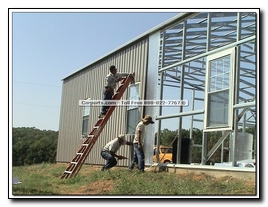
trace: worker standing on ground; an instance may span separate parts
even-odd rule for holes
[[[120,148],[123,145],[132,145],[132,143],[125,140],[125,136],[122,134],[116,138],[107,143],[103,148],[102,147],[101,154],[102,158],[106,160],[106,164],[101,168],[101,171],[105,171],[115,166],[116,166],[117,162],[116,158],[120,160],[121,159],[127,159],[126,157],[121,155],[117,155],[116,153]]]
[[[114,95],[114,91],[116,87],[116,83],[120,81],[125,77],[129,75],[132,75],[134,78],[135,73],[134,72],[130,74],[128,73],[121,73],[117,72],[117,68],[113,65],[111,66],[110,67],[110,72],[106,77],[106,83],[105,88],[103,92],[103,100],[111,100],[113,95]],[[107,106],[103,105],[100,113],[99,118],[102,118],[106,113],[109,108],[109,106]]]
[[[149,125],[150,124],[154,124],[153,120],[152,122],[152,118],[150,115],[146,115],[145,117],[141,119],[141,121],[137,124],[135,132],[135,136],[133,141],[134,149],[134,155],[132,160],[128,168],[129,171],[132,171],[134,167],[134,165],[138,160],[138,169],[140,172],[144,172],[145,165],[144,158],[145,160],[144,152],[144,148],[143,150],[144,145],[145,135],[145,126]]]

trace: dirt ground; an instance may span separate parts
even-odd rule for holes
[[[82,186],[77,190],[73,191],[67,194],[74,195],[92,195],[109,194],[107,193],[113,190],[113,181],[111,180],[107,180],[103,181],[99,181]],[[235,179],[229,176],[223,176],[225,177],[215,178],[212,180],[217,181],[227,182],[233,179]],[[195,175],[193,179],[198,180],[202,180],[210,176],[203,173],[201,173],[196,175]],[[84,173],[88,173],[89,170],[95,171],[99,171],[101,167],[102,166],[89,166],[84,172]],[[255,186],[255,182],[249,181],[247,183],[248,186]],[[180,173],[180,178],[182,177],[182,173],[181,175]],[[79,173],[83,173],[81,170]],[[187,176],[186,174],[183,176]]]
[[[81,187],[81,188],[70,193],[68,194],[73,195],[84,195],[82,194],[89,195],[89,194],[92,195],[109,194],[107,193],[113,190],[113,181],[111,180],[106,180],[104,181],[100,181],[89,184],[82,186]]]

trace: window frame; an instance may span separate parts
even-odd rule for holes
[[[234,83],[235,79],[236,53],[236,47],[233,47],[233,48],[218,52],[207,57],[206,79],[205,100],[205,112],[204,127],[204,131],[209,132],[207,131],[228,130],[232,130],[233,128],[233,116],[234,94]],[[230,63],[229,66],[230,66],[229,71],[229,84],[227,88],[225,84],[222,84],[226,87],[219,88],[217,89],[218,84],[215,80],[215,90],[211,91],[211,82],[212,78],[211,73],[211,65],[213,61],[222,59],[223,58],[227,56],[229,56]],[[212,105],[209,101],[216,96],[226,91],[228,91],[227,116],[227,123],[211,125],[209,124],[211,120],[210,120],[212,112],[211,109],[211,105]],[[221,75],[217,75],[214,77],[220,77],[226,73],[221,73]],[[222,111],[224,111],[224,107],[223,107]],[[224,101],[222,104],[224,106]]]
[[[90,108],[91,110],[90,106],[83,106],[82,124],[82,128],[81,139],[86,138],[87,134],[89,133],[88,128],[89,130],[89,122]],[[87,100],[86,98],[86,102],[88,100],[92,100],[89,98]]]
[[[139,120],[139,106],[127,106],[126,109],[126,134],[130,134],[131,135],[135,134],[135,129],[137,124]],[[138,93],[135,99],[136,100],[140,100],[140,93],[141,91],[140,82],[135,82],[135,83],[128,86],[127,96],[127,100],[132,101],[130,100],[135,100],[130,98],[132,97],[128,97],[131,95],[130,89],[131,91],[131,87],[137,87],[138,85]],[[132,112],[136,113],[135,120],[132,129],[133,127],[133,131],[129,131],[130,125],[129,126],[130,118],[130,113]]]

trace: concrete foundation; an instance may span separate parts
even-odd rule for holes
[[[240,167],[223,167],[198,165],[178,164],[158,164],[156,163],[146,169],[146,171],[164,171],[172,173],[181,174],[193,174],[191,173],[198,174],[204,174],[218,178],[222,177],[227,176],[237,179],[248,181],[256,182],[256,169],[252,168]]]

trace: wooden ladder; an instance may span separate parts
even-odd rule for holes
[[[71,161],[66,169],[63,173],[60,178],[70,178],[77,175],[77,174],[81,168],[85,160],[88,156],[95,143],[110,117],[114,110],[116,106],[110,106],[106,113],[106,114],[103,118],[99,118],[95,125],[93,127],[91,131],[87,136],[85,140],[80,147]],[[122,80],[118,88],[112,98],[112,100],[120,100],[129,84],[134,82],[134,78],[132,75],[128,75],[127,77]]]

